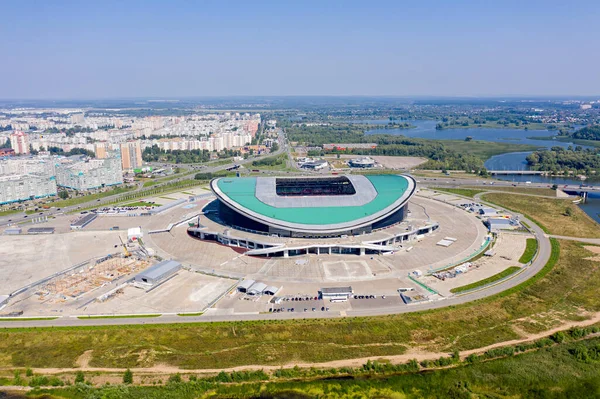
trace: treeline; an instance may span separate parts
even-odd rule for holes
[[[591,125],[578,130],[571,134],[571,137],[575,139],[596,140],[600,140],[600,125]]]
[[[600,157],[597,149],[585,149],[580,146],[574,148],[570,147],[566,149],[561,147],[553,147],[549,150],[536,151],[528,155],[526,159],[531,170],[548,171],[554,173],[569,171],[573,171],[587,173],[591,171],[600,169]]]
[[[368,137],[374,142],[379,145],[375,148],[366,148],[348,149],[340,153],[359,155],[368,155],[372,156],[376,155],[397,156],[412,156],[428,158],[430,160],[418,167],[422,169],[440,169],[474,171],[478,173],[485,173],[485,169],[483,160],[476,156],[468,154],[460,153],[445,148],[442,142],[407,138],[403,136],[385,135],[373,135]],[[341,152],[340,151],[335,150],[326,152],[333,153]]]
[[[143,160],[147,162],[164,162],[180,164],[183,163],[199,163],[208,162],[211,158],[211,152],[205,149],[201,150],[164,150],[155,145],[145,148],[142,154]],[[240,152],[236,150],[226,149],[216,154],[221,158],[229,158],[235,156],[239,156]]]
[[[72,128],[63,128],[59,129],[55,127],[49,128],[45,130],[44,129],[44,133],[66,133],[68,137],[69,136],[72,135],[76,133],[87,132],[93,132],[94,130],[90,128],[77,125]]]
[[[304,143],[309,146],[319,146],[330,143],[358,143],[367,142],[370,137],[364,134],[365,130],[374,128],[368,125],[352,124],[345,124],[341,123],[332,125],[320,125],[308,126],[304,124],[291,126],[286,131],[289,142],[299,142]]]
[[[473,171],[484,174],[486,173],[484,163],[480,158],[473,155],[455,152],[444,147],[441,142],[422,139],[408,138],[404,136],[380,134],[364,135],[365,128],[372,129],[371,125],[341,124],[322,126],[311,126],[301,125],[288,128],[288,136],[290,141],[302,142],[309,146],[319,146],[329,143],[375,143],[379,146],[375,148],[350,149],[343,151],[319,151],[311,150],[307,155],[312,156],[318,156],[325,153],[339,153],[357,155],[415,156],[429,158],[428,162],[419,166],[420,169],[464,170],[469,172]]]
[[[95,153],[92,151],[82,148],[74,148],[69,151],[65,152],[62,148],[53,146],[49,146],[47,150],[52,155],[61,155],[65,156],[80,155],[84,155],[88,156],[92,158],[95,157]],[[41,151],[43,151],[43,148],[40,148]]]

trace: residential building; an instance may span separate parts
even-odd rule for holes
[[[21,131],[19,131],[10,135],[11,146],[15,153],[16,154],[29,154],[29,138],[27,134]]]

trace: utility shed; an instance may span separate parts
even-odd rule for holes
[[[243,280],[237,287],[237,289],[239,292],[246,293],[250,287],[255,284],[255,280]]]
[[[347,298],[353,294],[353,290],[351,286],[341,287],[322,288],[319,290],[320,294],[323,299],[340,298]]]
[[[247,291],[247,294],[252,295],[261,295],[267,287],[266,284],[259,282],[258,282],[251,286]]]
[[[28,229],[27,234],[37,235],[38,234],[54,234],[56,228],[52,227],[34,227]]]
[[[16,235],[21,234],[22,230],[20,227],[16,226],[11,226],[4,230],[4,234],[9,235]]]
[[[154,285],[161,283],[163,281],[181,269],[182,265],[179,262],[171,260],[165,260],[143,271],[138,274],[134,278],[136,282],[145,284]]]
[[[265,288],[264,293],[268,295],[274,296],[278,292],[280,288],[278,288],[274,286],[269,286]]]

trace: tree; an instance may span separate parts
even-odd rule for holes
[[[564,215],[568,217],[571,217],[573,214],[573,212],[571,208],[569,207],[568,206],[565,210]]]
[[[79,371],[76,372],[75,381],[75,383],[84,383],[85,381],[85,377],[83,372],[79,370]]]
[[[68,194],[67,190],[60,190],[58,194],[59,198],[64,199],[62,200],[69,198],[69,194]]]
[[[473,137],[472,136],[468,136],[465,138],[465,142],[466,141],[468,142],[473,140]]]
[[[553,184],[551,188],[552,190],[556,191],[558,189],[558,185],[557,184]]]
[[[125,372],[123,376],[123,383],[128,384],[132,384],[133,382],[133,375],[132,371],[128,368]]]
[[[0,145],[0,148],[11,148],[11,145],[10,138],[7,138],[6,142],[4,144]]]

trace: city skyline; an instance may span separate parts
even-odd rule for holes
[[[7,99],[160,98],[273,96],[386,96],[417,97],[592,96],[600,94],[600,79],[590,71],[600,58],[592,49],[600,28],[593,22],[600,6],[591,0],[568,5],[560,2],[506,2],[490,5],[464,1],[448,5],[438,2],[421,5],[391,2],[368,3],[342,2],[287,4],[271,2],[193,3],[174,2],[167,6],[159,2],[57,3],[10,2],[3,5],[5,20],[0,32],[9,39],[0,44],[0,49],[11,62],[0,64],[0,74],[11,78],[0,81],[0,97]]]

